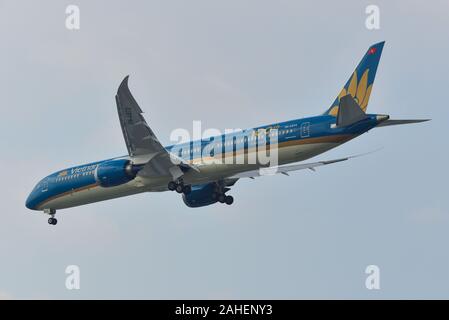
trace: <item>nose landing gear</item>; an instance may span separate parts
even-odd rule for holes
[[[49,214],[51,216],[48,220],[48,224],[52,225],[56,225],[57,223],[57,219],[54,217],[56,213],[56,210],[54,209],[44,209],[44,213],[47,214]]]

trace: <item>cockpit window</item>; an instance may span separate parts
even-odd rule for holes
[[[48,178],[45,178],[42,182],[42,192],[46,192],[48,189]]]
[[[37,184],[34,189],[34,191],[42,190],[40,191],[44,192],[48,190],[48,178],[46,178],[44,179],[37,183]]]

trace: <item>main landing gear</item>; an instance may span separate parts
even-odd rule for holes
[[[224,194],[230,189],[228,188],[219,187],[212,193],[212,197],[215,201],[216,200],[221,203],[225,203],[225,204],[229,205],[233,204],[234,200],[234,199],[232,196]]]
[[[170,181],[167,186],[170,191],[175,191],[178,193],[183,193],[187,195],[188,194],[191,192],[191,186],[189,185],[184,185],[183,181],[181,180],[179,181]]]
[[[54,217],[56,213],[56,210],[54,209],[44,209],[44,213],[47,214],[49,214],[51,216],[48,220],[48,224],[52,225],[56,225],[57,223],[57,219]]]
[[[218,202],[228,204],[226,205],[230,205],[233,204],[234,200],[233,196],[222,194],[224,193],[213,193],[212,196],[214,200],[215,198]]]

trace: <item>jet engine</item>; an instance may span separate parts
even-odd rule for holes
[[[224,203],[228,205],[232,204],[234,200],[232,196],[224,194],[231,189],[227,188],[221,188],[215,183],[206,183],[208,184],[194,185],[191,188],[191,192],[183,195],[183,200],[185,204],[189,207],[198,207],[207,206],[213,204],[217,202]]]
[[[206,184],[196,185],[192,186],[192,191],[188,194],[183,194],[183,200],[185,204],[189,207],[200,207],[210,205],[215,203],[219,200],[217,198],[216,187],[216,183],[208,183]]]
[[[138,170],[137,169],[129,160],[123,159],[117,160],[111,160],[100,163],[97,167],[95,171],[95,180],[103,187],[112,187],[127,183],[135,178]]]

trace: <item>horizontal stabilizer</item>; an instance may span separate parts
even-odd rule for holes
[[[418,119],[400,120],[396,120],[391,119],[384,121],[377,125],[377,127],[381,127],[395,125],[409,124],[418,123],[429,121],[431,120],[429,119]]]
[[[337,116],[337,120],[336,123],[337,127],[342,127],[347,126],[362,120],[366,119],[367,117],[366,113],[362,110],[353,97],[349,94],[340,99],[339,108]]]

